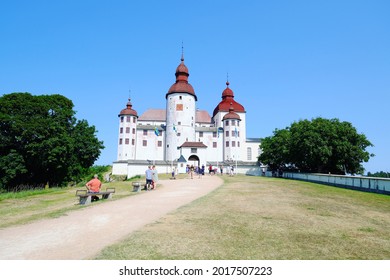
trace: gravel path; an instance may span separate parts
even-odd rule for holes
[[[30,224],[2,229],[0,231],[0,260],[15,260],[19,259],[26,260],[74,260],[91,259],[105,247],[115,243],[147,224],[151,223],[168,213],[210,192],[224,183],[218,176],[205,176],[201,179],[162,180],[158,183],[164,186],[154,191],[148,192],[114,201],[108,201],[87,207],[80,206],[80,210],[70,212],[65,216],[58,218],[41,220]]]

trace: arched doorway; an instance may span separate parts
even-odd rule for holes
[[[191,155],[188,159],[188,163],[191,167],[192,164],[194,167],[198,166],[198,168],[200,164],[200,160],[199,157],[195,155]]]

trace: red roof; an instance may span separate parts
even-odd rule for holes
[[[213,111],[213,117],[219,112],[228,112],[231,106],[232,106],[235,112],[241,112],[245,113],[245,110],[243,106],[234,100],[234,95],[233,91],[229,88],[229,82],[226,82],[227,88],[223,91],[222,96],[222,100]]]
[[[195,117],[196,123],[211,123],[211,118],[208,112],[204,110],[197,110],[196,113],[196,119]]]
[[[158,121],[165,122],[166,120],[166,110],[164,109],[149,109],[143,113],[139,118],[138,121]]]
[[[197,100],[197,97],[193,88],[188,82],[189,72],[187,67],[184,63],[184,57],[182,56],[180,65],[177,67],[175,75],[176,77],[176,81],[169,89],[167,94],[166,95],[166,99],[170,93],[187,93],[192,95],[196,98],[194,99]]]
[[[118,116],[125,115],[130,115],[138,117],[138,116],[136,111],[132,109],[132,105],[130,101],[130,98],[129,98],[125,109],[121,110]]]
[[[207,148],[207,146],[202,142],[185,142],[179,147],[181,148],[185,147],[192,148]]]
[[[165,122],[166,120],[166,110],[164,109],[149,109],[143,113],[139,118],[138,121],[158,121]],[[208,112],[204,110],[198,110],[196,111],[196,115],[195,117],[196,123],[211,123],[211,118]]]
[[[231,103],[231,106],[229,110],[229,113],[225,115],[224,116],[222,120],[231,119],[236,119],[241,120],[240,116],[236,113],[235,114],[234,109]]]

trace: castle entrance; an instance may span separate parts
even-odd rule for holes
[[[198,166],[198,168],[200,164],[200,160],[199,157],[195,155],[191,155],[188,159],[188,163],[191,167],[192,164],[194,167]]]

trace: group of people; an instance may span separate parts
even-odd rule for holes
[[[146,183],[143,190],[149,191],[150,190],[154,190],[156,187],[158,179],[158,173],[154,165],[152,166],[148,166],[148,168],[145,172],[146,179]]]
[[[189,176],[189,178],[193,179],[194,177],[194,173],[198,175],[199,178],[204,175],[205,171],[205,167],[203,164],[202,167],[196,166],[195,167],[192,165],[187,165],[186,168],[186,172]]]
[[[148,166],[148,168],[145,172],[146,179],[146,183],[143,189],[147,191],[155,189],[157,184],[158,178],[158,173],[155,166]],[[98,179],[98,175],[95,174],[93,179],[86,183],[86,187],[89,193],[99,193],[102,185],[101,181]],[[190,178],[193,179],[194,173],[198,174],[199,178],[205,174],[205,166],[200,167],[191,165],[187,165],[186,171]],[[217,169],[213,169],[212,164],[209,167],[209,174],[215,174]],[[234,167],[230,166],[231,167],[228,169],[230,177],[234,175]],[[172,171],[172,178],[176,180],[176,173],[177,171],[175,167]],[[92,196],[92,201],[99,200],[99,196]],[[223,173],[223,167],[221,164],[220,169],[221,176]]]

